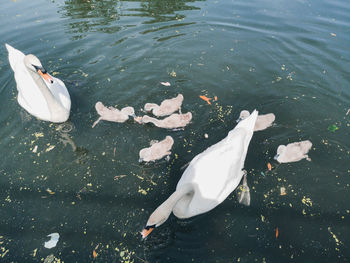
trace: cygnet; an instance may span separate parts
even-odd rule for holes
[[[264,130],[272,125],[275,119],[275,115],[273,113],[269,113],[269,114],[262,115],[258,115],[257,119],[255,124],[254,131],[259,131]],[[238,122],[245,119],[250,116],[250,113],[246,110],[242,110],[244,111],[241,111],[239,118],[237,121]]]
[[[97,102],[95,106],[95,108],[97,112],[100,116],[94,123],[91,128],[94,128],[100,120],[104,120],[109,121],[122,123],[129,119],[129,116],[135,116],[134,112],[134,108],[129,106],[124,108],[121,110],[119,110],[113,107],[107,107],[102,104],[102,102]]]
[[[166,138],[160,142],[156,142],[150,143],[151,146],[147,148],[141,149],[139,153],[139,157],[140,157],[139,161],[142,162],[142,161],[147,162],[159,160],[163,158],[164,156],[168,156],[172,153],[170,151],[174,143],[174,139],[170,136],[166,136]]]
[[[177,97],[171,99],[167,99],[163,101],[160,105],[158,105],[154,103],[146,103],[144,107],[144,110],[148,112],[152,110],[152,114],[158,117],[167,116],[179,110],[180,110],[182,103],[184,98],[182,94],[178,94]]]
[[[168,117],[164,119],[160,120],[146,115],[142,117],[142,123],[153,123],[156,127],[171,129],[182,128],[189,124],[192,118],[192,114],[193,113],[189,112],[185,114],[177,114],[175,113]]]
[[[304,141],[291,143],[286,146],[284,145],[280,145],[277,149],[277,153],[275,157],[273,158],[276,160],[280,163],[284,163],[295,162],[299,161],[305,158],[310,161],[311,161],[307,154],[311,148],[312,147],[312,143],[308,140]]]

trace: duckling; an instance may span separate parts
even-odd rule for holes
[[[280,163],[284,163],[295,162],[299,161],[305,158],[309,161],[311,161],[307,154],[311,148],[313,146],[312,145],[311,141],[307,140],[304,141],[291,143],[286,146],[284,145],[279,145],[276,156],[273,158],[276,160]]]
[[[193,113],[189,112],[185,114],[177,114],[175,113],[166,118],[161,120],[145,115],[142,118],[142,123],[152,123],[156,126],[162,128],[173,129],[178,128],[182,128],[189,124],[192,118],[192,114]]]
[[[171,99],[167,99],[162,102],[161,102],[160,106],[154,103],[146,103],[143,109],[147,112],[152,111],[152,114],[158,117],[167,116],[181,109],[181,106],[184,98],[182,94],[178,94],[177,97]]]
[[[258,115],[257,119],[255,124],[254,131],[259,131],[264,130],[272,125],[275,119],[275,115],[273,113],[269,113],[269,114],[262,115]],[[237,121],[238,122],[250,116],[250,115],[249,111],[245,110],[244,110],[242,111],[241,112],[239,118]]]
[[[170,151],[174,143],[173,137],[169,136],[165,136],[167,137],[163,140],[159,142],[152,142],[150,143],[150,147],[142,149],[141,149],[139,153],[139,158],[140,156],[139,162],[143,162],[141,161],[147,162],[159,160],[163,158],[164,156],[168,156],[172,153]]]
[[[107,107],[102,104],[102,102],[97,102],[95,106],[95,108],[100,117],[93,123],[92,128],[94,128],[100,120],[104,120],[109,121],[122,123],[129,119],[129,115],[135,117],[134,108],[129,106],[124,108],[121,110],[119,110],[113,107]]]

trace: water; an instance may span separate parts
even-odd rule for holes
[[[350,213],[349,118],[346,114],[350,106],[349,72],[350,6],[347,1],[129,1],[43,1],[6,0],[1,2],[0,19],[0,77],[1,109],[0,149],[1,153],[0,180],[0,262],[50,262],[59,260],[67,262],[349,262]],[[251,206],[247,208],[239,205],[234,194],[209,213],[186,220],[179,220],[172,215],[164,225],[155,230],[146,241],[142,241],[139,233],[152,211],[172,193],[183,171],[181,167],[206,148],[222,139],[232,129],[241,109],[256,109],[262,113],[275,112],[276,126],[255,134],[251,142],[245,164],[251,193]],[[15,81],[7,59],[6,42],[24,52],[36,54],[47,69],[65,82],[73,100],[70,120],[63,126],[40,121],[27,114],[17,103]],[[192,111],[193,122],[183,131],[165,131],[152,126],[141,126],[131,121],[121,124],[101,122],[92,130],[91,125],[98,117],[94,108],[96,101],[120,107],[134,106],[138,114],[146,102],[160,102],[179,93],[184,94],[183,112]],[[170,160],[144,166],[138,163],[138,151],[154,139],[162,139],[171,134],[175,141]],[[310,154],[312,161],[278,165],[273,159],[278,145],[308,139],[314,144]],[[48,234],[57,232],[61,236],[55,248],[48,249],[43,246]],[[219,97],[211,107],[198,96]],[[285,187],[288,195],[280,196],[280,187]],[[171,87],[161,86],[160,81],[170,81]],[[272,162],[273,171],[267,171],[266,162]],[[335,124],[339,129],[332,133],[328,128]],[[37,153],[32,152],[37,145]]]

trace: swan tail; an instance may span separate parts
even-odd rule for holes
[[[254,130],[256,120],[258,115],[258,111],[256,110],[254,110],[250,116],[243,120],[238,123],[236,127],[239,128],[241,128],[240,127],[253,132]]]
[[[13,70],[15,70],[16,65],[19,61],[20,62],[22,63],[25,55],[20,51],[14,48],[8,44],[7,43],[5,44],[7,51],[8,49],[8,56],[10,65]]]

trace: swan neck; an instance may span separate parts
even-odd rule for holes
[[[172,194],[170,195],[168,199],[161,204],[159,208],[166,210],[170,214],[177,203],[183,196],[191,192],[192,191],[192,187],[189,185],[185,185],[178,189]]]
[[[56,99],[49,88],[47,86],[42,78],[35,72],[34,72],[27,67],[27,70],[31,76],[37,86],[45,99],[46,102],[52,118],[55,119],[55,115],[59,116],[61,112],[65,112],[64,108]]]

